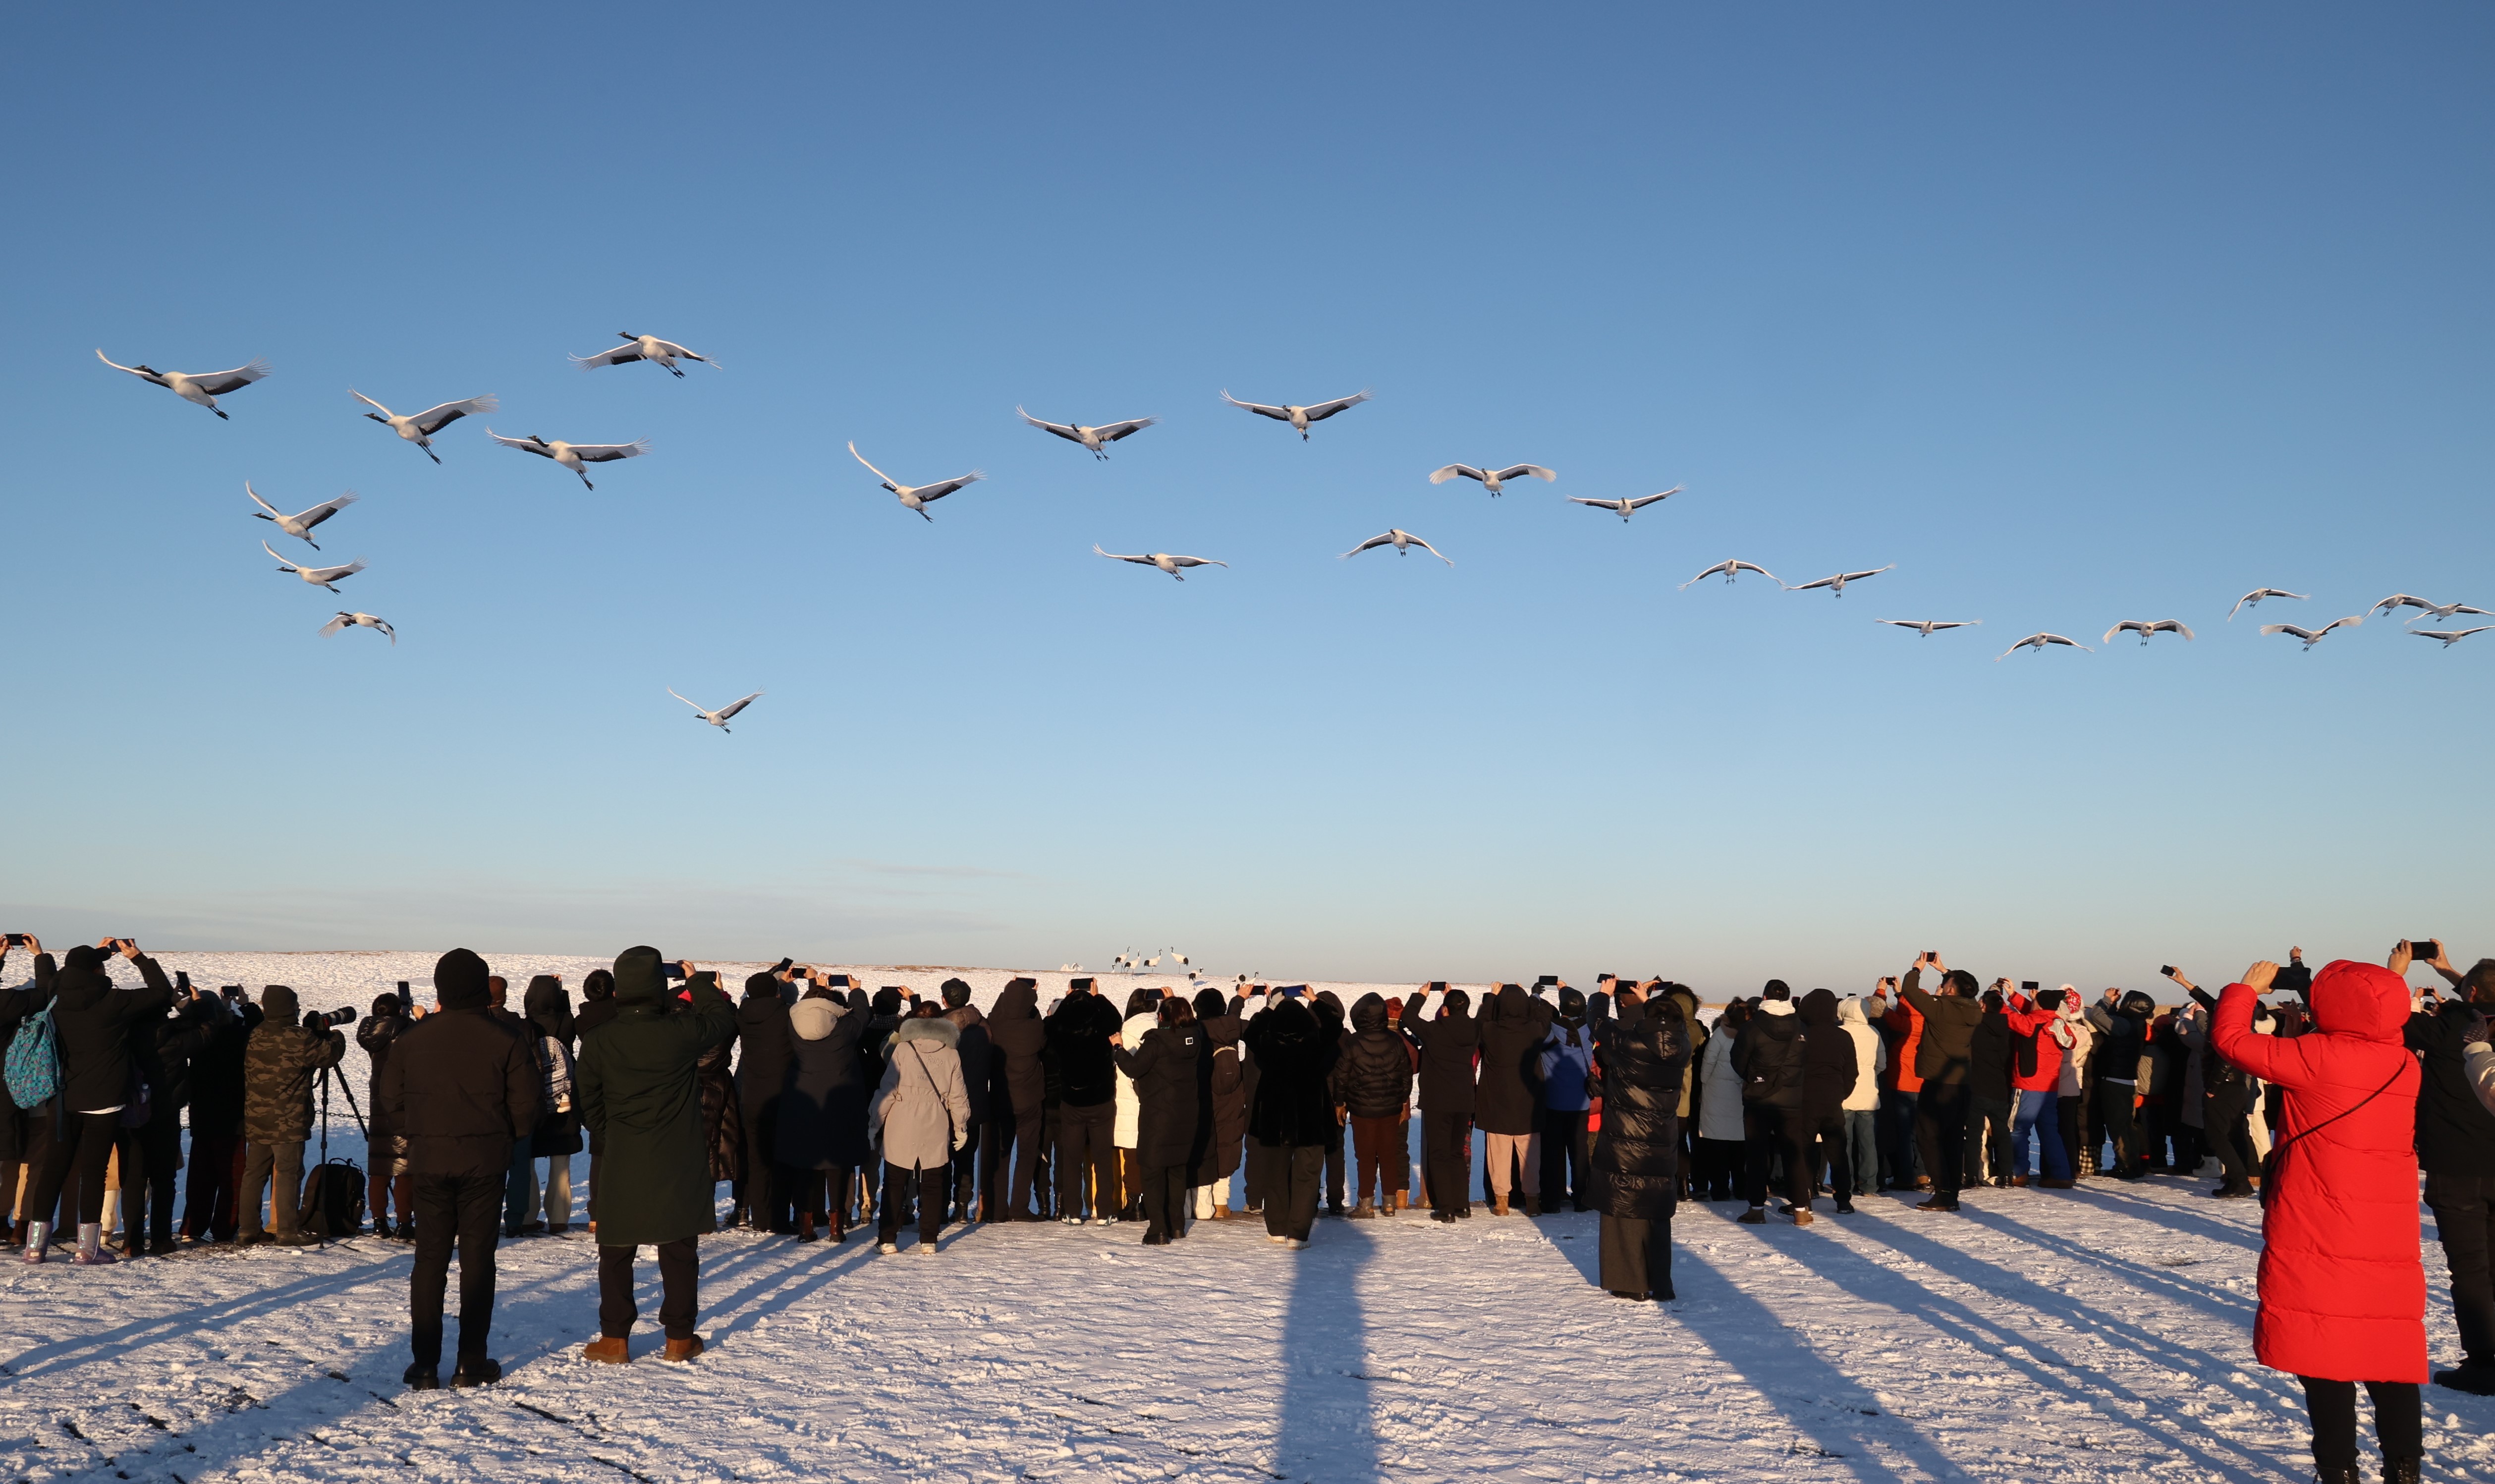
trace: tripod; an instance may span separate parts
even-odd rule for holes
[[[358,1130],[366,1137],[369,1160],[371,1157],[369,1129],[354,1098],[349,1080],[332,1067],[323,1066],[319,1071],[321,1098],[320,1160],[316,1174],[315,1198],[305,1216],[317,1220],[322,1246],[324,1250],[336,1221],[328,1208],[331,1181],[328,1173],[327,1131],[329,1117],[329,1091],[333,1078],[348,1101]]]

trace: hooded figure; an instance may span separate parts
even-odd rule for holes
[[[614,963],[616,1015],[589,1035],[575,1073],[575,1098],[582,1121],[602,1146],[599,1213],[601,1337],[585,1352],[594,1360],[628,1361],[630,1332],[639,1313],[633,1299],[632,1263],[636,1247],[657,1246],[664,1294],[661,1312],[668,1358],[690,1360],[702,1349],[693,1328],[697,1303],[696,1237],[715,1229],[713,1144],[705,1127],[711,1081],[703,1064],[724,1057],[738,1032],[735,1012],[711,971],[692,975],[683,999],[669,991],[657,949],[640,945],[625,951]]]
[[[1849,1155],[1854,1193],[1860,1194],[1879,1190],[1878,1112],[1882,1097],[1882,1075],[1887,1069],[1886,1044],[1866,1015],[1863,1000],[1848,996],[1838,1005],[1837,1026],[1854,1044],[1856,1076],[1852,1089],[1841,1101],[1845,1145]]]
[[[2232,1064],[2283,1089],[2284,1120],[2268,1164],[2254,1345],[2261,1362],[2302,1378],[2315,1423],[2315,1461],[2324,1478],[2355,1477],[2355,1382],[2369,1383],[2387,1477],[2413,1478],[2421,1452],[2418,1385],[2428,1377],[2414,1120],[2421,1071],[2402,1041],[2412,995],[2402,977],[2377,966],[2334,960],[2311,979],[2312,1030],[2292,1039],[2258,1035],[2252,1027],[2255,1005],[2275,966],[2262,964],[2221,994],[2211,1042]]]
[[[867,1016],[824,987],[810,988],[789,1011],[791,1060],[777,1111],[777,1156],[785,1168],[807,1174],[808,1208],[817,1189],[826,1190],[821,1212],[800,1209],[800,1237],[807,1235],[816,1214],[827,1215],[833,1242],[846,1239],[850,1171],[868,1159],[866,1130],[869,1091],[859,1047]]]
[[[1163,1001],[1138,1044],[1112,1047],[1120,1071],[1133,1086],[1139,1106],[1135,1154],[1140,1169],[1137,1193],[1149,1225],[1143,1245],[1163,1246],[1184,1236],[1191,1170],[1200,1165],[1210,1133],[1212,1059],[1208,1043],[1186,999]]]
[[[367,1202],[377,1235],[412,1240],[415,1232],[412,1205],[412,1185],[408,1173],[405,1136],[385,1117],[381,1092],[387,1057],[397,1038],[415,1025],[411,1005],[395,993],[376,996],[368,1015],[356,1026],[355,1040],[365,1053],[370,1070],[366,1107],[369,1170]],[[399,1220],[394,1233],[387,1218],[394,1196]]]
[[[1686,1026],[1673,998],[1659,996],[1632,1021],[1624,1017],[1605,1043],[1598,1066],[1597,1092],[1604,1101],[1603,1123],[1592,1155],[1600,1220],[1600,1285],[1619,1298],[1669,1301],[1675,1297],[1670,1269],[1670,1227],[1677,1201],[1679,1130],[1677,1109],[1689,1053]]]
[[[1046,1027],[1037,1015],[1036,981],[1024,975],[1009,979],[987,1015],[986,1026],[992,1051],[994,1085],[1001,1089],[1002,1098],[992,1103],[991,1118],[1000,1123],[999,1159],[1003,1163],[1009,1148],[1011,1168],[999,1219],[1013,1221],[1037,1220],[1032,1205],[1033,1180],[1043,1155]]]
[[[114,1260],[102,1247],[101,1224],[107,1169],[124,1111],[146,1100],[145,1084],[131,1051],[133,1027],[160,1018],[172,998],[172,985],[155,962],[131,948],[127,953],[146,983],[137,991],[116,990],[102,967],[108,957],[104,949],[82,944],[70,950],[52,980],[51,1019],[59,1070],[52,1144],[25,1209],[31,1221],[27,1260],[41,1262],[49,1237],[49,1216],[74,1169],[78,1177],[78,1262],[93,1265]],[[300,1133],[295,1146],[299,1189]],[[308,1094],[303,1121],[309,1133]]]
[[[775,1152],[775,1113],[790,1062],[788,1005],[793,996],[786,981],[776,973],[764,972],[748,976],[737,1011],[739,1050],[735,1075],[743,1138],[740,1165],[744,1175],[737,1190],[746,1222],[755,1229],[785,1234],[794,1230],[790,1181],[782,1177]]]
[[[1326,1140],[1340,1137],[1329,1094],[1336,1048],[1304,1000],[1288,995],[1276,996],[1246,1027],[1244,1038],[1261,1071],[1249,1119],[1250,1159],[1264,1165],[1260,1181],[1268,1237],[1286,1245],[1305,1248],[1312,1226],[1322,1179]]]
[[[244,1057],[244,1135],[247,1142],[242,1200],[242,1242],[270,1240],[259,1221],[262,1192],[273,1185],[272,1212],[278,1242],[307,1246],[317,1240],[299,1230],[303,1143],[310,1137],[314,1115],[312,1094],[317,1073],[343,1059],[345,1036],[325,1026],[313,1030],[302,1025],[297,998],[290,986],[265,985],[261,1002],[264,1019],[250,1035]]]
[[[1564,1200],[1578,1212],[1591,1209],[1590,1144],[1587,1132],[1595,1029],[1587,1020],[1585,994],[1569,986],[1557,991],[1557,1013],[1540,1049],[1541,1102],[1540,1119],[1541,1168],[1538,1175],[1541,1211],[1555,1212]],[[1688,1078],[1684,1076],[1683,1099],[1686,1103]],[[1681,1183],[1686,1188],[1688,1174],[1681,1172]],[[1686,1122],[1685,1105],[1678,1114]]]
[[[1807,1199],[1823,1167],[1830,1168],[1836,1211],[1850,1215],[1855,1185],[1846,1144],[1844,1104],[1857,1086],[1872,1081],[1870,1070],[1860,1063],[1854,1037],[1839,1026],[1837,997],[1823,987],[1803,996],[1798,1014],[1802,1030],[1802,1094],[1801,1141],[1810,1175],[1803,1193]]]
[[[524,1016],[528,1022],[533,1055],[543,1094],[540,1116],[532,1136],[533,1157],[567,1159],[582,1148],[578,1117],[574,1108],[571,1086],[574,1067],[575,1022],[570,998],[556,975],[533,976],[524,994]],[[568,1200],[564,1209],[568,1221]]]
[[[1541,1154],[1537,1126],[1541,1090],[1540,1055],[1556,1011],[1551,1002],[1530,997],[1520,984],[1504,984],[1487,1005],[1479,1021],[1480,1067],[1475,1096],[1476,1125],[1488,1135],[1486,1164],[1494,1216],[1509,1214],[1511,1190],[1522,1183],[1527,1215],[1540,1215]]]
[[[1196,1214],[1199,1219],[1229,1220],[1230,1182],[1241,1166],[1248,1113],[1247,1064],[1243,1043],[1245,1022],[1229,1009],[1229,1001],[1216,989],[1200,989],[1191,1003],[1195,1020],[1210,1048],[1211,1136],[1200,1167],[1196,1170]]]
[[[869,1112],[869,1138],[880,1151],[885,1170],[883,1195],[878,1210],[880,1251],[896,1252],[900,1215],[914,1191],[919,1207],[920,1253],[934,1256],[944,1215],[951,1158],[967,1141],[970,1108],[957,1049],[960,1030],[942,1017],[906,1019],[896,1030],[886,1057],[884,1073]]]
[[[1809,1195],[1816,1178],[1807,1163],[1808,1122],[1804,1105],[1803,1045],[1789,985],[1772,979],[1766,985],[1755,1012],[1740,1032],[1731,1056],[1740,1075],[1745,1135],[1744,1196],[1750,1208],[1739,1219],[1751,1225],[1765,1221],[1771,1168],[1781,1156],[1785,1178],[1785,1194],[1798,1225],[1808,1223]]]
[[[1423,1012],[1429,991],[1426,987],[1406,999],[1400,1029],[1420,1049],[1417,1094],[1423,1116],[1426,1187],[1435,1221],[1450,1221],[1470,1216],[1468,1166],[1475,1098],[1474,1067],[1479,1041],[1478,1025],[1468,1013],[1469,996],[1461,988],[1445,991],[1436,1019],[1425,1019]]]
[[[1010,1118],[1010,1098],[1003,1088],[1001,1058],[996,1051],[981,1010],[970,1003],[970,987],[959,978],[947,978],[939,988],[944,1018],[961,1032],[956,1048],[970,1108],[967,1140],[954,1162],[950,1196],[955,1216],[963,1221],[1003,1220],[1005,1176],[999,1171],[1000,1124],[990,1118],[1000,1101],[1005,1105],[1006,1123]]]

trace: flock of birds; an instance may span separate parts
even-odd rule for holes
[[[124,366],[96,350],[99,360],[229,419],[219,401],[266,377],[271,369],[263,358],[228,371],[195,374],[159,371],[143,362]],[[438,466],[433,438],[456,420],[501,410],[490,392],[402,415],[350,386],[350,395],[373,410],[360,414],[414,445]],[[538,436],[508,437],[485,428],[494,443],[551,460],[595,489],[586,467],[636,457],[650,451],[646,440],[618,444],[576,443]],[[719,362],[664,338],[623,331],[621,344],[591,356],[570,357],[584,370],[646,360],[682,379],[684,360],[719,367]],[[981,470],[918,485],[904,484],[870,462],[851,441],[848,451],[904,509],[933,522],[930,505],[987,478]],[[1151,417],[1095,424],[1059,423],[1032,417],[1019,406],[1014,410],[1025,423],[1107,459],[1109,446],[1157,424]],[[1719,574],[1730,585],[1744,572],[1756,573],[1789,592],[1827,591],[1841,600],[1847,587],[1894,570],[1895,563],[1788,585],[1759,564],[1732,558],[1698,572],[1681,589]],[[246,481],[254,516],[319,552],[313,532],[359,499],[353,491],[291,515],[270,505]],[[1308,441],[1312,426],[1371,399],[1370,390],[1314,404],[1261,404],[1233,398],[1225,387],[1219,395],[1231,406],[1287,424]],[[1495,499],[1511,481],[1529,479],[1556,483],[1556,470],[1529,462],[1495,468],[1456,463],[1430,473],[1432,484],[1470,479]],[[289,561],[264,540],[261,543],[281,571],[336,595],[338,583],[366,570],[363,560],[321,567]],[[1111,553],[1094,544],[1092,550],[1106,559],[1155,569],[1183,582],[1187,569],[1229,566],[1217,559],[1165,552]],[[2444,623],[2458,615],[2495,616],[2495,610],[2393,593],[2368,610],[2376,616],[2411,608]],[[1452,568],[1454,561],[1413,532],[1394,527],[1340,554],[1343,559],[1390,545],[1402,556],[1416,546]],[[1679,484],[1657,493],[1617,499],[1566,496],[1570,503],[1617,514],[1625,524],[1640,510],[1681,492]],[[2261,625],[2260,634],[2296,637],[2307,651],[2336,630],[2360,626],[2367,615],[2355,613],[2314,629],[2285,623]],[[2184,622],[2169,619],[2121,621],[2104,633],[2102,644],[2129,632],[2144,646],[2160,633],[2196,637]],[[395,629],[375,614],[341,609],[317,632],[325,637],[351,627],[373,629],[395,642]],[[712,711],[669,689],[667,693],[693,708],[696,719],[726,732],[728,722],[765,693],[758,691]],[[2092,648],[2058,633],[2039,632],[2018,640],[1994,660],[2027,649]],[[1920,636],[1980,625],[1983,620],[1880,619],[1876,623],[1916,631]],[[2274,598],[2307,602],[2310,596],[2264,586],[2242,596],[2227,617]],[[2495,625],[2457,629],[2409,629],[2449,646]]]

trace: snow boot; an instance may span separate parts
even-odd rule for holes
[[[614,1364],[630,1364],[631,1358],[628,1336],[601,1336],[584,1346],[583,1355],[585,1360]]]
[[[474,1387],[493,1384],[502,1378],[502,1370],[498,1361],[486,1356],[460,1358],[455,1365],[451,1380],[452,1386],[460,1388]]]
[[[428,1390],[439,1389],[440,1383],[438,1365],[416,1362],[411,1364],[403,1374],[402,1383],[415,1390]]]
[[[1371,1220],[1375,1218],[1377,1214],[1376,1209],[1367,1200],[1363,1200],[1349,1213],[1350,1219],[1363,1220]]]
[[[1525,1214],[1528,1219],[1540,1217],[1543,1213],[1543,1204],[1538,1197],[1527,1197],[1525,1202]]]
[[[1494,1196],[1492,1206],[1492,1216],[1503,1218],[1510,1214],[1509,1201],[1507,1195],[1500,1193]]]
[[[1767,1214],[1764,1206],[1751,1206],[1736,1220],[1741,1224],[1765,1224],[1767,1221]]]
[[[2401,1460],[2386,1460],[2384,1468],[2384,1484],[2421,1484],[2421,1459],[2411,1458]]]
[[[101,1222],[80,1222],[78,1229],[77,1247],[74,1261],[79,1265],[108,1265],[118,1260],[114,1254],[102,1246]]]
[[[2495,1396],[2495,1362],[2472,1356],[2459,1367],[2434,1373],[2434,1384],[2468,1394],[2482,1396]]]
[[[1815,1219],[1813,1212],[1805,1207],[1796,1207],[1791,1212],[1793,1224],[1797,1226],[1806,1226],[1812,1224]]]
[[[40,1264],[45,1261],[50,1238],[51,1221],[33,1221],[21,1223],[26,1234],[23,1255],[24,1262]]]
[[[689,1362],[703,1353],[705,1349],[704,1342],[697,1335],[681,1340],[666,1339],[662,1354],[663,1359],[676,1362]]]

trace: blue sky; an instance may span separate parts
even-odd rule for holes
[[[138,931],[169,945],[606,951],[647,938],[696,955],[1048,965],[1176,943],[1215,971],[1391,979],[1659,971],[1721,991],[1769,975],[1850,987],[1932,946],[1987,975],[2141,983],[2171,960],[2212,981],[2289,943],[2364,956],[2426,931],[2485,952],[2489,634],[2447,652],[2380,618],[2307,654],[2256,620],[2327,621],[2398,590],[2495,607],[2487,575],[2494,16],[2480,7],[1358,9],[1309,26],[1208,10],[442,8],[427,14],[64,10],[22,17],[3,67],[14,161],[9,413],[13,831],[0,909],[53,939]],[[350,385],[402,411],[492,390],[500,432],[654,445],[580,481],[457,423],[428,461],[358,415]],[[322,546],[373,564],[334,600],[272,570],[242,483],[291,510],[356,488]],[[95,363],[93,350],[175,370],[274,363],[216,417]],[[1801,579],[1896,563],[1842,598],[1682,580],[1730,555]],[[726,367],[573,369],[622,329],[675,337]],[[1053,419],[1163,418],[1103,462],[1017,422],[1015,404]],[[988,472],[922,523],[848,460],[847,439],[904,480]],[[1270,402],[1376,392],[1307,441],[1217,396]],[[1443,462],[1538,461],[1561,475],[1500,497],[1425,478]],[[1092,545],[1223,558],[1186,582],[1093,557]],[[2097,642],[2117,619],[2184,619],[2198,641]],[[1455,558],[1334,555],[1392,525]],[[1647,494],[1685,486],[1628,525],[1561,497]],[[724,737],[665,689],[711,703],[768,691]],[[401,636],[314,634],[339,605],[381,613]],[[2264,584],[2315,595],[2224,622],[2235,595]],[[2039,628],[2097,648],[1991,659]],[[1925,641],[1874,618],[1984,619]]]

